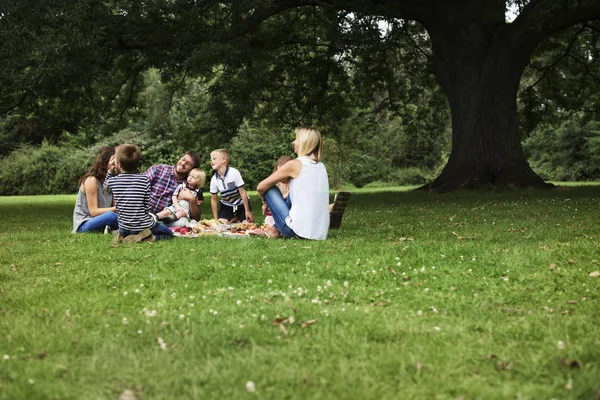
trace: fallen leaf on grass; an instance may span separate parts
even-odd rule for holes
[[[397,274],[395,270],[391,267],[388,267],[390,272],[394,275],[395,275]]]
[[[44,351],[44,352],[37,354],[34,358],[41,360],[45,359],[48,355],[48,351]]]
[[[593,272],[592,272],[588,275],[591,277],[600,277],[600,271],[595,271]]]
[[[128,390],[124,390],[120,395],[119,400],[138,400],[133,392],[133,391],[126,389]]]
[[[512,232],[517,232],[521,233],[525,231],[527,229],[524,227],[516,229],[515,228],[511,228],[507,231]]]
[[[500,370],[508,370],[506,371],[512,370],[513,366],[513,364],[514,363],[501,360],[499,360],[497,364],[497,368]]]
[[[561,365],[571,368],[576,369],[578,369],[582,367],[582,363],[577,360],[570,360],[567,358],[565,358],[557,357],[557,359]]]
[[[420,373],[422,369],[422,364],[418,361],[417,360],[415,366],[416,368],[418,373]]]
[[[17,271],[17,269],[16,265],[12,264],[11,265],[11,271]]]
[[[573,259],[569,259],[567,260],[568,264],[575,264],[576,262],[577,261]]]
[[[301,327],[304,328],[305,328],[317,322],[317,320],[313,320],[315,319],[312,320],[308,320],[304,322],[302,322]]]
[[[289,333],[284,324],[279,324],[279,327],[282,332],[286,335],[288,335],[288,333]]]
[[[578,302],[575,300],[568,300],[564,303],[569,304],[575,304]]]
[[[273,321],[272,320],[272,325],[279,325],[284,324],[288,322],[288,318],[278,318]]]
[[[470,240],[474,240],[475,238],[475,236],[469,237],[465,236],[461,236],[457,233],[456,232],[452,232],[452,235],[456,236],[458,240],[463,240],[467,239]]]

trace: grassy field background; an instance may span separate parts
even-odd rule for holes
[[[470,192],[430,194],[396,188],[354,192],[340,231],[331,231],[328,241],[202,238],[136,244],[111,248],[109,235],[71,235],[74,196],[0,197],[0,399],[185,399],[189,398],[272,399],[505,399],[591,399],[600,397],[600,276],[600,185],[561,187],[550,191]]]

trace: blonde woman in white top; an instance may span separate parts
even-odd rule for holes
[[[286,163],[268,177],[259,183],[257,190],[261,198],[271,211],[276,225],[268,232],[271,237],[298,237],[307,239],[322,240],[326,239],[329,226],[329,187],[327,171],[324,165],[321,161],[323,144],[320,132],[313,128],[297,128],[293,146],[298,158]],[[276,184],[284,179],[291,179],[289,195],[285,200]]]

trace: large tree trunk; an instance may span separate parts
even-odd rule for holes
[[[490,29],[483,25],[465,25],[459,26],[429,29],[433,45],[432,67],[449,100],[452,116],[452,146],[449,161],[439,176],[423,188],[439,191],[446,191],[461,188],[502,187],[532,187],[541,188],[554,186],[544,182],[530,167],[523,152],[517,120],[517,92],[523,71],[530,54],[528,49],[524,49],[510,41],[501,28]]]

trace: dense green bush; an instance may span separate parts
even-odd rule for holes
[[[38,147],[24,145],[12,152],[6,157],[0,160],[0,195],[33,195],[42,194],[73,193],[77,191],[79,177],[83,175],[89,163],[85,151],[76,149],[64,149],[44,142]]]
[[[536,132],[524,142],[524,150],[533,169],[544,179],[558,181],[590,181],[600,179],[600,123],[595,121],[585,122],[576,117],[562,125],[557,129],[550,128]]]

